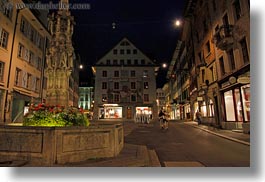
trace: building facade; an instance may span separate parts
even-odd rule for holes
[[[83,110],[88,113],[89,112],[93,111],[94,105],[94,87],[79,87],[79,108],[85,109]]]
[[[221,127],[227,129],[243,129],[249,132],[250,118],[250,47],[250,5],[249,0],[236,0],[230,1],[222,0],[218,1],[188,0],[184,13],[183,32],[181,36],[182,45],[176,48],[167,78],[171,78],[169,83],[171,90],[171,95],[172,103],[183,105],[190,103],[190,118],[194,120],[196,111],[200,111],[203,118],[203,122],[217,127]],[[182,120],[188,112],[183,108],[178,111]]]
[[[7,124],[11,122],[19,122],[23,116],[25,107],[30,103],[39,103],[46,96],[42,91],[44,88],[45,83],[43,68],[44,68],[45,50],[46,44],[51,37],[47,29],[47,23],[41,17],[47,16],[48,12],[44,11],[31,10],[26,8],[17,10],[15,4],[24,2],[20,0],[15,0],[7,2],[1,1],[0,16],[0,124]]]
[[[157,65],[146,56],[138,49],[126,38],[124,38],[100,60],[97,63],[93,68],[95,76],[95,92],[99,96],[95,97],[94,118],[95,120],[106,119],[113,119],[134,120],[139,123],[142,118],[149,121],[154,118],[156,118],[158,113],[156,99],[156,73],[158,68]]]
[[[163,110],[167,109],[166,108],[166,95],[162,88],[158,88],[156,92],[157,103],[158,111]]]
[[[49,30],[52,36],[52,39],[48,47],[46,55],[46,66],[45,73],[47,77],[47,94],[46,103],[50,105],[75,106],[76,108],[78,105],[78,96],[79,74],[79,60],[74,51],[72,44],[72,37],[74,30],[74,18],[71,14],[70,10],[66,8],[61,8],[57,13],[53,13],[48,17],[49,25]],[[67,0],[60,0],[61,3],[67,4],[70,2]]]

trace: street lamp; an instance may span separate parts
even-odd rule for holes
[[[181,25],[181,21],[180,20],[176,20],[175,22],[175,26],[178,27],[182,26]]]

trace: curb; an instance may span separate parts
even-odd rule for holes
[[[184,124],[191,126],[195,128],[197,128],[204,131],[220,137],[233,141],[239,143],[249,146],[251,145],[249,144],[251,143],[247,142],[240,140],[230,137],[224,135],[211,131],[207,129],[202,128],[197,126],[185,123]]]

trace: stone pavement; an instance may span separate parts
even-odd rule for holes
[[[155,150],[151,150],[146,147],[148,146],[140,145],[125,144],[124,148],[118,157],[114,157],[116,158],[105,159],[91,160],[80,163],[63,165],[65,166],[84,167],[159,167],[163,166],[168,167],[204,167],[204,165],[198,162],[189,161],[185,162],[165,162],[161,164]],[[170,121],[173,122],[181,122],[185,124],[190,126],[223,138],[246,145],[250,146],[250,135],[231,131],[227,130],[223,130],[208,126],[204,125],[199,125],[195,122],[189,121]],[[133,122],[125,122],[124,125],[124,134],[125,138],[132,133],[135,129],[153,127],[158,123],[144,124],[137,124]]]
[[[155,150],[153,149],[148,149],[148,147],[143,145],[136,145],[125,143],[124,147],[122,151],[118,156],[114,158],[102,159],[95,159],[82,162],[78,163],[74,163],[62,165],[57,165],[53,167],[159,167],[163,166],[168,167],[205,167],[200,163],[192,161],[188,162],[167,162],[161,163]],[[195,122],[189,121],[172,121],[170,122],[182,123],[209,133],[223,138],[229,140],[250,146],[250,135],[232,131],[219,129],[209,126],[203,125],[199,125]],[[130,135],[134,130],[143,128],[147,128],[160,127],[156,125],[159,123],[143,124],[137,124],[133,122],[124,122],[124,137]],[[21,161],[15,161],[11,163],[0,163],[0,166],[11,166],[9,167],[18,166],[30,166],[30,164],[24,163]]]

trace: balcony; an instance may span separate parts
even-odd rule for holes
[[[234,27],[233,25],[224,25],[220,27],[219,28],[216,32],[213,38],[213,42],[215,43],[216,47],[222,50],[226,51],[233,47],[234,43],[233,31]]]

